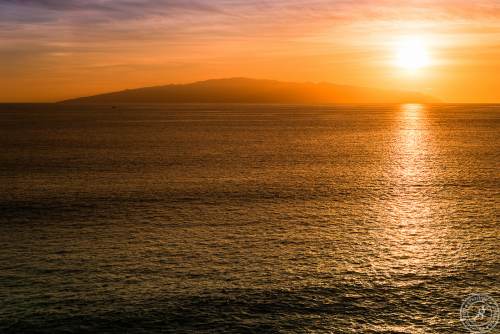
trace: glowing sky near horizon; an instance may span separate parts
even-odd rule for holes
[[[11,0],[0,0],[0,101],[51,101],[121,89],[224,77],[239,77],[266,78],[287,81],[322,81],[363,86],[416,90],[436,96],[445,101],[462,102],[500,102],[500,1],[496,0],[414,0],[406,1],[384,0],[336,1],[258,0]],[[394,65],[397,43],[406,36],[413,36],[425,41],[431,62],[417,72],[403,70]]]

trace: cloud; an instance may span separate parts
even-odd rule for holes
[[[411,0],[403,2],[394,0],[278,0],[272,1],[262,0],[109,0],[0,0],[0,25],[15,24],[22,26],[35,25],[40,29],[45,25],[56,24],[63,29],[67,26],[89,28],[87,25],[97,25],[94,29],[112,25],[116,28],[121,25],[120,30],[139,28],[146,29],[151,21],[163,23],[170,28],[169,23],[175,22],[178,26],[175,30],[187,25],[198,26],[208,23],[212,25],[223,24],[230,30],[234,27],[238,30],[246,26],[277,28],[281,31],[306,31],[311,27],[371,21],[400,19],[401,20],[469,20],[491,18],[496,19],[500,18],[500,3],[496,0],[479,0],[475,1],[457,0],[432,1],[428,0]]]
[[[221,10],[207,1],[184,0],[121,0],[115,1],[103,0],[0,0],[0,19],[4,22],[23,24],[60,23],[74,24],[90,22],[95,23],[116,23],[133,20],[147,19],[151,17],[165,17],[189,13],[217,13]]]
[[[85,2],[77,0],[13,0],[2,0],[0,3],[7,5],[22,7],[27,8],[35,8],[51,10],[62,11],[71,10],[88,9],[107,10],[112,7],[107,6],[106,2],[100,1],[95,1],[90,0]]]
[[[480,23],[483,33],[492,33],[499,25],[500,3],[495,0],[444,0],[440,1],[422,0],[411,0],[403,2],[394,0],[234,0],[0,0],[0,50],[19,51],[36,54],[41,52],[65,54],[133,52],[130,50],[167,50],[171,53],[181,54],[186,45],[192,45],[191,50],[206,51],[212,45],[221,46],[220,41],[228,41],[224,50],[226,54],[250,49],[251,42],[262,52],[289,52],[293,45],[298,50],[306,50],[307,43],[311,43],[313,52],[326,52],[316,45],[323,43],[358,43],[371,33],[385,31],[392,34],[405,27],[424,30],[434,29],[434,33],[441,31],[459,31]],[[161,53],[161,59],[167,58],[169,54]],[[347,33],[351,38],[341,38]]]
[[[500,3],[496,0],[409,0],[404,2],[397,0],[237,0],[0,0],[0,51],[19,52],[36,55],[41,53],[54,54],[107,54],[111,57],[119,54],[143,52],[158,53],[158,59],[167,59],[170,55],[178,57],[184,52],[193,58],[197,51],[200,57],[211,48],[225,55],[256,49],[265,54],[290,52],[294,48],[299,52],[326,53],[324,46],[331,47],[332,43],[362,43],[371,33],[380,33],[388,36],[409,27],[416,31],[431,32],[435,34],[477,30],[475,34],[494,34],[500,27]]]
[[[120,11],[124,12],[136,10],[140,11],[163,10],[165,9],[180,8],[188,10],[208,10],[210,11],[216,9],[209,2],[198,0],[135,0],[1,0],[0,5],[23,7],[26,9],[33,8],[57,11],[98,11],[107,12]]]

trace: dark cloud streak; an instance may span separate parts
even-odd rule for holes
[[[90,0],[86,1],[78,0],[0,0],[0,5],[6,5],[22,7],[27,9],[32,8],[60,11],[75,11],[80,10],[89,11],[119,11],[138,10],[143,11],[173,9],[175,8],[189,10],[213,11],[217,8],[204,1],[184,0],[121,0],[116,1],[104,0]]]
[[[123,0],[119,1],[101,0],[90,0],[86,1],[78,0],[0,0],[0,20],[4,22],[16,23],[20,24],[60,22],[66,20],[72,20],[75,22],[102,22],[114,20],[131,20],[158,16],[162,16],[177,15],[182,12],[187,13],[205,12],[210,13],[222,13],[221,9],[214,5],[203,1],[161,0]]]

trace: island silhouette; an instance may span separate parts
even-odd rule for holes
[[[167,85],[132,89],[66,100],[60,103],[85,104],[152,103],[289,103],[293,104],[328,103],[424,103],[440,102],[437,98],[417,92],[380,89],[325,83],[303,83],[243,78],[228,78],[226,79],[215,79],[185,84],[171,84]]]

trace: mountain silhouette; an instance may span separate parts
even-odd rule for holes
[[[152,103],[292,103],[402,103],[422,103],[439,102],[436,98],[421,93],[378,89],[323,83],[298,83],[240,78],[230,78],[228,79],[216,79],[186,84],[175,84],[126,90],[62,101],[63,103],[84,104]]]

